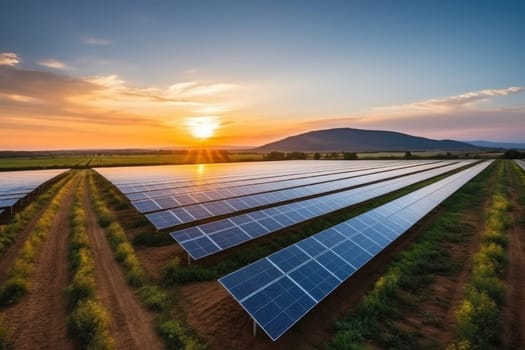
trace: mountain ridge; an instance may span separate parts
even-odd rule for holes
[[[382,151],[472,151],[484,149],[481,147],[464,142],[452,140],[436,140],[402,133],[393,131],[379,130],[370,130],[350,128],[334,128],[332,129],[317,130],[287,137],[255,148],[256,151],[286,151],[284,152],[297,151],[309,152],[316,151],[347,151],[351,152]]]

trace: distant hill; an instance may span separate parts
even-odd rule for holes
[[[474,141],[465,141],[468,143],[476,146],[488,148],[499,149],[497,148],[504,149],[510,149],[525,150],[525,143],[515,143],[499,142],[483,141],[478,140]]]
[[[471,151],[480,150],[483,148],[466,143],[452,140],[436,140],[404,134],[399,132],[372,130],[367,130],[348,128],[336,128],[309,132],[289,137],[259,147],[254,150],[259,151],[282,151],[286,152],[297,151],[309,152],[318,151],[346,151],[355,152],[378,151]]]

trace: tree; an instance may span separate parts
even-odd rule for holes
[[[275,152],[270,152],[270,153],[266,155],[264,159],[267,160],[271,161],[278,160],[285,160],[286,158],[286,154],[282,152],[278,152],[274,151]]]
[[[354,160],[358,159],[357,153],[353,152],[344,152],[343,155],[343,159],[346,160]]]
[[[317,152],[314,154],[314,159],[317,160],[319,160],[321,158],[321,154]]]
[[[412,155],[410,151],[406,151],[405,154],[404,158],[405,157],[407,159],[413,158],[412,157]]]

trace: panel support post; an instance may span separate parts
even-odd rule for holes
[[[189,253],[187,253],[187,264],[188,266],[191,265],[191,257]]]
[[[257,324],[253,318],[253,336],[256,337],[257,325]]]

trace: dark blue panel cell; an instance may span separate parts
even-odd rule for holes
[[[328,249],[312,237],[299,241],[296,245],[302,249],[308,254],[312,257],[313,257],[327,250]]]
[[[342,282],[357,270],[336,255],[336,254],[331,251],[327,251],[321,255],[316,258],[317,263],[318,262],[328,270],[338,277]]]
[[[383,247],[376,243],[372,240],[364,236],[364,235],[360,233],[355,235],[350,239],[354,242],[368,251],[371,255],[375,256],[378,252],[382,250]]]
[[[195,218],[188,213],[185,209],[186,208],[174,208],[176,209],[171,209],[170,212],[172,213],[180,219],[181,223],[191,222],[195,220]]]
[[[210,200],[211,198],[204,192],[198,192],[196,193],[192,193],[191,196],[192,197],[199,203],[205,202]]]
[[[209,236],[215,243],[221,247],[221,249],[225,249],[239,244],[247,241],[252,238],[245,233],[239,228],[237,227],[234,227],[212,234]]]
[[[206,209],[214,215],[216,216],[223,215],[229,213],[234,212],[234,209],[229,206],[225,201],[216,201],[214,202],[210,202],[201,204],[206,208]]]
[[[361,234],[371,240],[382,248],[383,248],[390,244],[392,240],[387,239],[386,237],[382,235],[375,229],[377,225],[375,226],[370,228],[362,232]]]
[[[184,241],[202,236],[203,236],[203,233],[196,227],[191,227],[189,228],[172,232],[170,233],[171,237],[175,239],[179,243]]]
[[[231,228],[235,226],[233,223],[228,220],[218,220],[220,221],[216,221],[200,225],[199,227],[203,232],[207,234],[211,234],[227,229]]]
[[[392,228],[388,226],[388,220],[385,219],[384,221],[374,227],[374,229],[391,241],[395,240],[397,237],[397,235]]]
[[[286,214],[278,214],[280,215],[273,216],[273,219],[280,223],[280,224],[284,226],[288,226],[294,224],[294,220],[293,222]]]
[[[335,230],[333,229],[327,229],[315,235],[315,238],[328,248],[331,248],[345,239],[342,235]]]
[[[197,205],[187,206],[184,209],[189,213],[197,220],[198,220],[210,217],[212,215],[200,204]]]
[[[220,279],[220,281],[230,292],[237,300],[241,301],[248,296],[283,275],[282,273],[266,259],[262,259],[232,273]]]
[[[178,195],[174,197],[177,202],[184,206],[187,205],[189,205],[197,203],[198,202],[189,195],[183,194],[182,195]]]
[[[287,213],[288,217],[295,223],[297,223],[301,222],[305,220],[305,218],[296,211],[292,211],[292,212]]]
[[[220,248],[213,244],[213,242],[205,236],[193,240],[187,241],[181,243],[181,245],[194,259],[198,259],[216,252],[220,251]]]
[[[262,226],[256,222],[250,222],[248,223],[240,226],[244,232],[245,232],[253,238],[258,237],[266,234],[270,231],[268,229]]]
[[[319,264],[315,261],[311,261],[290,273],[289,277],[302,287],[305,291],[318,301],[322,299],[334,289],[339,283],[339,281]]]
[[[363,249],[354,243],[347,240],[333,248],[333,251],[343,258],[346,262],[350,264],[357,269],[358,269],[368,261],[372,256],[372,255],[367,252]]]
[[[144,200],[146,201],[134,202],[132,203],[135,208],[141,213],[149,212],[154,211],[161,209],[154,201],[150,200]]]
[[[271,261],[280,269],[285,273],[286,273],[300,265],[311,258],[296,246],[292,245],[277,252],[267,257]]]
[[[147,214],[146,216],[150,222],[152,222],[156,228],[161,229],[169,227],[175,226],[181,223],[181,221],[172,214],[169,212],[157,212],[155,213]]]
[[[259,220],[267,217],[266,213],[263,211],[256,211],[248,214],[251,218],[255,220]]]
[[[249,208],[251,207],[240,198],[232,198],[226,200],[232,207],[239,211],[242,210]]]
[[[284,227],[284,226],[279,223],[273,219],[271,218],[267,218],[260,220],[257,222],[267,228],[270,232],[276,231]]]
[[[286,313],[280,313],[269,323],[263,327],[269,336],[274,340],[275,340],[280,336],[296,322],[290,318]]]
[[[244,215],[240,215],[232,217],[229,220],[233,222],[238,225],[240,225],[254,221],[246,214],[242,214]]]
[[[243,201],[249,205],[250,207],[254,207],[261,206],[261,202],[254,196],[249,196],[247,197],[243,197]]]
[[[172,197],[162,197],[160,198],[156,198],[155,200],[159,205],[162,209],[166,209],[173,208],[179,206],[179,203],[175,201]]]

